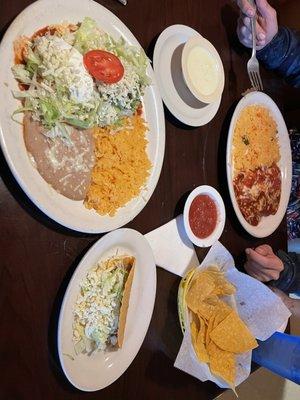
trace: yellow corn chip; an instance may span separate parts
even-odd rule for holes
[[[233,311],[214,328],[210,334],[210,338],[217,346],[226,351],[238,354],[248,351],[258,346],[256,339],[254,337],[248,328],[244,323],[239,317],[235,311]]]
[[[224,273],[217,266],[213,265],[200,272],[196,272],[192,275],[186,288],[185,300],[191,316],[191,336],[194,349],[197,356],[200,361],[208,364],[212,373],[218,376],[228,383],[233,390],[236,376],[236,367],[235,354],[243,353],[257,347],[257,342],[247,327],[239,317],[237,313],[225,302],[220,298],[223,296],[233,295],[236,291],[236,287],[227,280]]]
[[[192,342],[195,348],[195,344],[197,339],[198,331],[196,323],[194,320],[192,320],[190,326],[192,341]]]
[[[212,340],[209,344],[207,350],[209,358],[209,362],[210,368],[212,373],[220,377],[225,381],[232,387],[234,388],[236,371],[235,358],[234,354],[223,350],[218,347]]]
[[[213,291],[215,287],[214,282],[212,278],[208,276],[203,276],[201,273],[194,277],[186,295],[186,303],[189,309],[196,313],[197,313],[198,307],[202,300],[208,296]]]
[[[200,361],[205,362],[203,363],[208,363],[209,359],[207,351],[205,342],[206,326],[205,321],[202,319],[200,319],[200,329],[198,333],[196,342],[195,347],[196,353]]]
[[[217,307],[214,319],[214,324],[213,329],[217,326],[232,312],[232,308],[222,301],[221,300]]]
[[[214,315],[209,319],[206,331],[205,340],[205,344],[207,347],[211,339],[210,338],[210,333],[212,332],[214,323]]]
[[[216,309],[217,303],[218,305],[219,300],[217,296],[212,296],[205,299],[200,303],[199,304],[197,308],[198,308],[197,314],[203,318],[207,321],[214,315]]]
[[[216,279],[215,280],[215,288],[212,293],[213,294],[220,296],[231,295],[235,293],[236,291],[236,289],[234,285],[229,282],[222,276],[221,278],[221,276]]]
[[[205,338],[207,327],[206,321],[202,317],[198,315],[199,321],[199,334],[201,337],[202,342],[205,343]]]

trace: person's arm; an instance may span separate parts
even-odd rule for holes
[[[280,250],[276,255],[270,246],[266,245],[261,245],[254,249],[246,249],[247,260],[244,266],[249,275],[263,282],[268,282],[271,286],[282,290],[287,293],[300,292],[300,256],[295,253],[288,254]]]
[[[241,12],[238,22],[237,32],[240,42],[247,47],[252,47],[252,41],[251,22],[250,18],[257,14],[256,27],[257,35],[256,40],[257,50],[257,57],[264,65],[267,68],[275,71],[282,75],[291,84],[296,87],[300,87],[300,33],[285,27],[278,28],[277,17],[275,9],[270,6],[267,0],[256,0],[256,11],[251,5],[248,0],[237,0],[237,3],[240,8]]]
[[[280,74],[292,85],[300,88],[300,32],[293,31],[285,27],[280,27],[277,33],[270,43],[257,52],[257,57],[264,65],[268,69],[276,71]]]

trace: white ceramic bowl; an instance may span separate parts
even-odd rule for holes
[[[225,208],[223,200],[217,190],[212,187],[207,185],[203,185],[196,188],[191,192],[186,201],[184,209],[184,224],[186,232],[188,237],[196,246],[201,247],[209,247],[215,243],[220,237],[223,231],[225,223],[226,216],[225,212]],[[195,197],[199,195],[208,195],[215,203],[217,207],[218,216],[216,226],[212,234],[205,238],[201,239],[194,235],[191,229],[189,222],[189,212],[191,204]]]
[[[223,66],[222,61],[217,51],[213,45],[206,39],[200,35],[198,35],[189,39],[185,44],[183,49],[181,63],[182,61],[182,70],[184,79],[187,86],[193,95],[199,100],[204,103],[208,104],[212,103],[216,101],[221,97],[224,87],[225,78],[224,75],[224,70]],[[206,51],[212,57],[214,61],[214,65],[217,76],[218,81],[213,91],[208,93],[202,92],[195,84],[194,80],[190,74],[188,63],[189,57],[192,51],[198,47]]]

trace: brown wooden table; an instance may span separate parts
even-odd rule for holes
[[[104,390],[90,394],[78,392],[65,380],[57,360],[56,336],[57,320],[61,300],[69,279],[81,257],[100,236],[75,233],[67,230],[50,220],[35,207],[17,185],[1,154],[0,211],[0,255],[0,371],[0,400],[15,400],[124,399],[198,399],[211,399],[221,391],[212,383],[202,383],[190,376],[174,368],[173,364],[182,338],[177,316],[177,306],[176,302],[179,277],[158,268],[156,303],[150,327],[144,342],[135,360],[119,380]],[[243,91],[250,86],[246,72],[247,53],[237,42],[235,37],[236,11],[231,1],[211,0],[159,0],[130,0],[125,8],[114,0],[99,1],[118,16],[132,31],[150,56],[157,35],[169,25],[179,23],[191,26],[211,41],[220,53],[225,68],[226,84],[220,109],[216,117],[204,127],[192,129],[183,126],[177,122],[166,111],[166,147],[164,163],[159,183],[151,199],[143,211],[128,226],[145,233],[167,222],[181,212],[184,200],[191,189],[201,184],[208,184],[217,188],[223,196],[227,213],[227,222],[221,241],[232,252],[240,266],[244,248],[266,242],[276,249],[286,247],[286,226],[284,220],[273,235],[264,240],[253,239],[243,231],[234,215],[227,191],[225,171],[225,154],[227,130],[233,107]],[[264,81],[270,93],[277,101],[291,126],[299,123],[299,103],[293,91],[287,89],[280,80],[269,73],[264,73]],[[13,18],[29,4],[31,0],[0,0],[0,29],[3,34]],[[5,108],[5,99],[1,99],[1,106]],[[199,257],[203,256],[206,251],[199,251]]]

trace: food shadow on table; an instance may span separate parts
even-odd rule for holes
[[[24,210],[28,214],[37,221],[53,231],[62,234],[69,236],[82,238],[91,236],[90,234],[82,233],[74,231],[59,224],[44,214],[30,199],[25,193],[19,185],[12,173],[6,161],[1,148],[0,149],[0,176],[9,192],[13,196],[16,201]]]
[[[50,362],[49,361],[49,366],[55,377],[58,382],[67,390],[74,393],[81,393],[81,391],[75,388],[68,380],[63,372],[59,358],[57,337],[59,316],[61,307],[66,290],[71,279],[79,263],[83,257],[90,248],[98,239],[88,244],[74,260],[71,264],[67,271],[57,292],[53,303],[48,325],[48,346]]]

